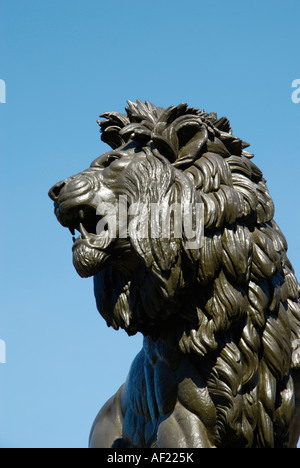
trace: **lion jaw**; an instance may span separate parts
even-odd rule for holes
[[[113,242],[107,230],[97,231],[97,227],[104,216],[105,212],[101,208],[105,203],[105,197],[113,198],[112,193],[108,193],[107,188],[103,189],[103,184],[101,181],[101,172],[99,169],[91,168],[56,184],[50,191],[49,196],[54,201],[55,211],[55,215],[62,226],[69,228],[73,237],[73,263],[78,274],[82,277],[88,277],[96,275],[104,265],[108,257],[107,250]],[[75,229],[80,233],[79,237],[75,238]]]

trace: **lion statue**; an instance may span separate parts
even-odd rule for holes
[[[143,348],[134,360],[126,382],[98,413],[90,434],[90,447],[115,448],[269,448],[296,447],[300,431],[300,325],[299,286],[287,254],[286,240],[273,218],[274,207],[262,173],[252,160],[254,155],[245,150],[249,145],[233,135],[228,119],[182,104],[165,109],[139,101],[129,102],[125,114],[111,112],[100,115],[101,138],[113,149],[95,160],[88,169],[55,185],[50,191],[58,221],[74,235],[76,229],[81,235],[73,238],[73,264],[81,277],[94,277],[94,288],[97,307],[109,326],[117,330],[121,327],[131,336],[139,332],[144,335]],[[180,237],[175,232],[181,212],[169,211],[173,204],[191,206],[194,214],[196,205],[203,208],[198,222],[203,224],[201,243],[193,242],[197,228],[194,215],[190,225],[194,231],[190,236],[184,229]],[[123,222],[114,226],[114,236],[109,226],[109,210],[118,213],[121,198],[126,201],[126,216],[122,213]],[[155,218],[155,236],[150,230]]]

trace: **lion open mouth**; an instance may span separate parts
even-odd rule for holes
[[[95,208],[91,206],[87,205],[83,205],[75,208],[68,214],[68,220],[66,224],[72,234],[74,243],[75,243],[79,240],[86,240],[90,241],[96,248],[95,241],[100,239],[103,240],[107,237],[108,231],[106,228],[100,232],[97,228],[102,220],[104,216],[98,214]],[[75,238],[75,229],[81,234],[76,240]],[[97,246],[100,248],[103,246],[99,245]]]
[[[73,237],[73,245],[72,249],[73,255],[73,263],[78,273],[82,277],[88,277],[93,276],[101,270],[109,256],[106,250],[113,241],[106,227],[101,231],[97,229],[104,216],[98,214],[97,210],[93,206],[87,205],[82,205],[71,208],[63,213],[58,213],[57,216],[62,225],[68,227]],[[74,231],[78,231],[80,235],[76,239]]]

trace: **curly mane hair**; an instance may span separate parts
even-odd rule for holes
[[[228,119],[181,104],[164,109],[147,102],[129,102],[125,114],[111,112],[100,115],[101,139],[115,149],[134,141],[141,146],[146,154],[156,156],[155,162],[149,160],[141,172],[138,167],[126,187],[132,198],[166,199],[185,197],[204,204],[204,237],[201,249],[191,250],[185,249],[184,240],[167,242],[163,239],[134,239],[134,246],[159,283],[163,296],[169,300],[169,311],[162,316],[152,297],[146,297],[142,305],[128,293],[123,294],[121,303],[122,313],[121,324],[130,334],[139,331],[153,339],[163,336],[167,343],[171,327],[175,331],[178,348],[197,362],[216,410],[215,435],[215,446],[266,447],[285,446],[294,410],[293,368],[299,366],[300,312],[299,301],[300,289],[291,264],[287,257],[287,242],[273,218],[274,207],[261,171],[252,161],[253,155],[245,150],[249,145],[239,138],[233,136]],[[155,183],[149,188],[149,180],[156,181],[158,171],[165,174],[158,193]],[[102,280],[113,281],[104,275],[113,274],[104,271]]]

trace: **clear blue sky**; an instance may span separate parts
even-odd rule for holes
[[[230,117],[234,133],[250,143],[257,164],[263,171],[276,206],[276,219],[289,241],[289,255],[299,279],[300,275],[300,244],[299,239],[300,105],[292,102],[292,81],[300,77],[299,47],[300,39],[300,0],[205,1],[201,0],[107,0],[0,0],[0,78],[6,81],[8,103],[0,105],[1,166],[0,194],[1,198],[0,338],[5,340],[7,348],[7,364],[0,364],[0,447],[86,447],[91,423],[102,405],[125,380],[131,362],[141,345],[141,336],[129,338],[123,333],[108,329],[96,310],[91,280],[80,279],[73,268],[71,258],[71,235],[59,226],[53,215],[47,191],[56,182],[85,168],[107,148],[100,140],[96,121],[100,113],[109,110],[123,111],[127,100],[146,99],[164,107],[182,102]]]

